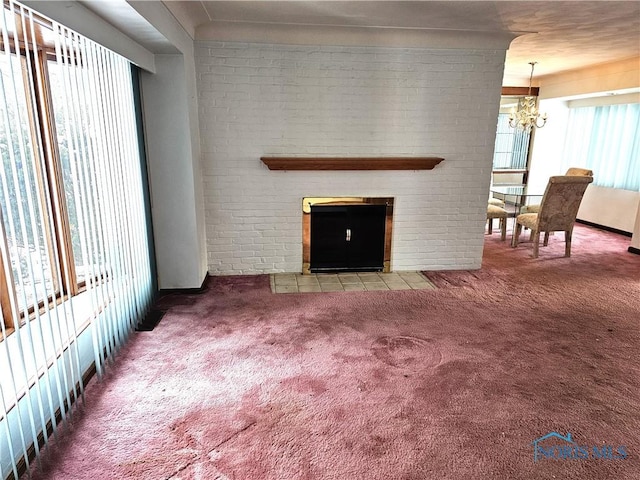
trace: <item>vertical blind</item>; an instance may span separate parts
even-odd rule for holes
[[[73,401],[82,394],[83,376],[93,364],[99,375],[150,306],[152,291],[142,176],[135,116],[130,63],[120,56],[12,0],[4,2],[0,24],[0,148],[3,161],[0,170],[0,300],[0,456],[2,478],[19,473],[20,466],[29,468],[30,453],[37,457],[42,444],[68,417]]]

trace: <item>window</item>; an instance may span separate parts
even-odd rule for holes
[[[495,147],[494,150],[493,169],[526,169],[528,156],[530,133],[518,128],[513,128],[509,126],[509,113],[500,112],[498,118]]]
[[[100,282],[110,273],[107,243],[102,227],[114,218],[113,204],[104,199],[105,192],[115,186],[113,175],[101,160],[118,154],[118,144],[105,134],[115,123],[111,100],[122,101],[110,89],[113,85],[98,76],[96,69],[119,66],[81,37],[69,31],[55,32],[52,24],[32,14],[24,15],[15,3],[13,12],[6,6],[3,10],[6,27],[2,32],[2,51],[0,57],[1,85],[1,108],[0,146],[2,165],[0,172],[0,197],[2,201],[1,239],[6,243],[5,261],[9,267],[0,274],[0,288],[10,296],[4,300],[3,320],[6,328],[12,329],[18,321],[25,322],[37,312],[85,290],[88,282]],[[16,304],[14,309],[9,308],[12,300]]]
[[[509,126],[509,113],[513,107],[517,106],[521,97],[508,95],[502,95],[498,118],[494,150],[492,180],[492,185],[506,188],[505,192],[516,193],[527,183],[529,146],[531,135],[529,131]]]
[[[36,161],[37,155],[37,146],[35,134],[33,112],[28,103],[25,91],[19,91],[3,88],[1,108],[2,109],[3,127],[0,133],[0,148],[2,152],[2,170],[0,174],[0,198],[2,198],[2,226],[8,247],[11,272],[16,290],[16,296],[20,310],[23,311],[46,298],[46,292],[59,293],[59,286],[52,276],[50,234],[43,209],[43,191],[42,178]],[[0,63],[0,68],[2,75],[2,85],[22,86],[21,78],[25,72],[24,65],[25,59],[14,54],[4,55]]]
[[[568,125],[563,156],[564,168],[573,167],[581,167],[594,170],[594,184],[606,187],[640,191],[640,104],[622,104],[615,105],[572,108],[569,114]]]
[[[87,295],[76,302],[97,316],[118,293],[116,288],[133,289],[130,295],[144,293],[142,299],[127,301],[134,319],[146,303],[150,279],[146,223],[130,64],[123,58],[15,2],[4,2],[0,22],[0,153],[2,157],[0,172],[0,280],[2,324],[0,340],[34,319],[59,322],[59,318],[74,317],[71,300],[88,291],[92,307],[87,309]],[[51,358],[73,335],[73,330],[92,320],[83,314],[82,318],[71,318],[71,324],[56,324],[58,338],[41,340],[52,350],[43,357]],[[47,313],[59,306],[64,310],[52,316]]]
[[[507,87],[511,92],[508,94],[503,94],[501,98],[498,118],[494,151],[493,168],[495,170],[503,169],[520,170],[526,170],[527,166],[531,132],[517,128],[513,128],[509,126],[509,116],[513,108],[518,108],[522,97],[517,95],[514,90],[522,90],[518,87]],[[522,95],[527,95],[526,88]]]
[[[98,242],[97,238],[91,236],[93,217],[90,213],[99,207],[94,194],[99,191],[95,183],[95,174],[92,170],[93,164],[83,162],[82,159],[93,155],[90,137],[94,113],[87,97],[76,93],[89,79],[88,71],[84,68],[71,64],[60,64],[51,60],[46,63],[52,100],[53,122],[57,140],[57,151],[60,175],[64,189],[63,203],[67,214],[68,239],[72,256],[69,260],[73,267],[73,284],[80,290],[85,286],[87,278],[97,279],[101,275],[100,268],[103,259],[99,248],[92,248],[85,243],[93,241]]]
[[[64,208],[53,198],[61,184],[58,178],[59,163],[55,148],[56,138],[48,119],[50,90],[40,57],[49,54],[43,49],[35,48],[26,34],[21,40],[19,31],[26,27],[19,15],[14,15],[3,9],[7,28],[3,30],[3,50],[0,61],[2,75],[0,108],[1,112],[0,146],[2,157],[2,168],[0,172],[0,197],[2,201],[2,236],[6,244],[6,261],[11,267],[0,279],[3,283],[2,290],[9,293],[16,303],[18,315],[11,311],[3,311],[4,323],[13,327],[17,321],[24,321],[38,308],[42,308],[65,295],[77,293],[77,289],[71,288],[68,277],[63,280],[54,267],[65,253],[69,235]]]

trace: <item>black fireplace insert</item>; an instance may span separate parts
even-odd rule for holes
[[[386,205],[368,205],[315,205],[311,207],[310,241],[310,272],[382,271],[384,267]]]

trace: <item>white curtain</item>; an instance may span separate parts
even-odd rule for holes
[[[594,184],[602,186],[636,191],[640,191],[640,104],[623,104],[606,106],[574,108],[570,111],[563,155],[564,169],[571,167],[581,167],[594,170]]]

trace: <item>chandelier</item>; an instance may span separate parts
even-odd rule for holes
[[[546,113],[540,114],[537,105],[537,97],[531,95],[532,82],[534,66],[537,62],[528,62],[531,66],[531,71],[529,83],[528,95],[519,99],[518,106],[511,109],[509,116],[509,126],[513,128],[518,128],[525,131],[530,132],[534,126],[541,129],[546,123],[547,117]]]

